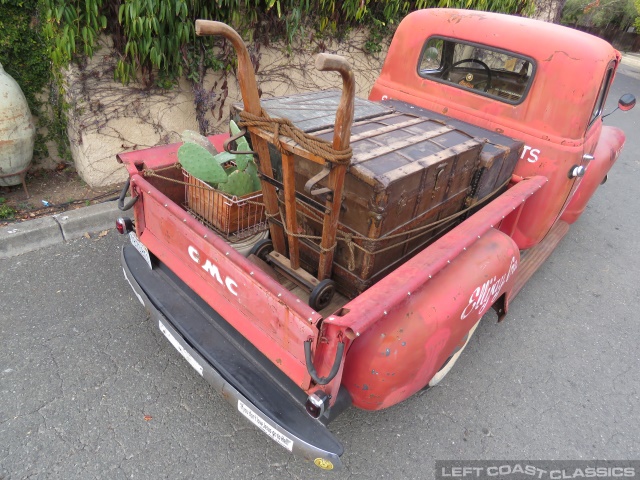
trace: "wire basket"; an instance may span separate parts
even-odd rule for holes
[[[231,242],[236,242],[267,229],[267,225],[262,192],[258,191],[241,197],[231,196],[216,190],[206,183],[183,170],[186,185],[185,192],[185,206],[189,212],[210,228],[215,230]]]

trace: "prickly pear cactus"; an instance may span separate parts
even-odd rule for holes
[[[210,142],[208,138],[202,135],[197,132],[189,130],[184,130],[181,136],[183,142],[188,143],[194,143],[199,145],[203,147],[209,151],[212,155],[216,155],[218,153],[214,145]]]
[[[219,190],[229,194],[239,197],[246,195],[255,191],[253,180],[250,175],[240,170],[236,170],[229,175],[227,182],[218,186]]]
[[[227,174],[222,166],[215,160],[213,155],[205,148],[194,143],[185,143],[178,149],[178,159],[183,168],[192,176],[211,184],[223,184],[227,182]]]
[[[235,162],[238,167],[239,170],[245,171],[249,162],[252,161],[252,155],[248,154],[238,154],[237,156],[236,154]]]
[[[236,157],[237,156],[233,154],[228,152],[221,152],[214,156],[215,161],[216,161],[221,165],[233,161],[235,161]]]
[[[225,193],[238,197],[261,190],[261,186],[256,165],[251,154],[232,154],[228,152],[221,152],[213,155],[211,149],[204,146],[194,141],[195,135],[190,135],[185,135],[185,143],[178,149],[178,159],[184,169],[191,175],[208,183],[213,187]],[[247,140],[242,136],[236,142],[238,151],[250,151]],[[232,120],[230,126],[231,135],[236,135],[241,131]]]
[[[235,160],[234,160],[238,166],[239,170],[244,171],[249,163],[252,159],[252,154],[237,154]],[[247,141],[244,137],[240,137],[240,138],[236,140],[236,151],[241,152],[245,152],[250,151],[249,145]],[[237,135],[241,131],[235,122],[232,119],[230,122],[230,131],[232,136]]]
[[[237,135],[241,130],[240,129],[234,120],[230,120],[230,124],[229,127],[231,135],[232,136],[233,136]]]
[[[257,165],[252,158],[248,163],[245,172],[252,178],[254,191],[258,191],[261,190],[261,184],[260,179],[258,176],[258,172]]]

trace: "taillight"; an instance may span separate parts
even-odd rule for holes
[[[117,231],[121,234],[125,234],[130,232],[134,230],[134,228],[133,221],[129,218],[125,217],[121,217],[116,220],[116,227]]]
[[[306,411],[311,417],[315,418],[319,418],[323,415],[325,411],[328,406],[329,397],[323,390],[318,390],[310,395],[307,400],[305,404]]]

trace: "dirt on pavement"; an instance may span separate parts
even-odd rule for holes
[[[29,196],[28,199],[21,184],[9,187],[0,187],[0,226],[14,222],[18,222],[79,208],[93,204],[116,199],[124,184],[116,184],[105,187],[91,188],[80,178],[74,168],[63,163],[54,170],[32,170],[27,174],[26,181]]]

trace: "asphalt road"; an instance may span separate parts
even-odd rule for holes
[[[432,478],[435,459],[637,459],[640,451],[640,370],[638,304],[640,261],[637,182],[640,177],[639,139],[640,109],[613,114],[605,122],[622,127],[628,134],[628,143],[606,185],[597,192],[586,212],[512,305],[507,319],[499,325],[492,314],[486,317],[454,369],[438,387],[383,412],[371,413],[351,409],[330,426],[345,445],[345,472],[328,474],[297,460],[246,421],[203,381],[151,323],[124,279],[119,262],[119,249],[127,239],[113,233],[95,240],[79,240],[0,261],[0,479],[47,478],[73,479],[168,478],[234,479],[257,478]],[[610,110],[624,91],[640,95],[639,80],[620,74],[609,96]]]

